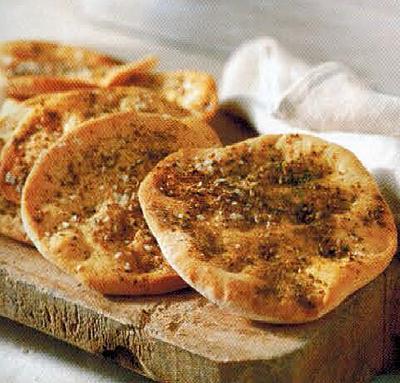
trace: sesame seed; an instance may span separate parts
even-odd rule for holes
[[[78,216],[77,214],[73,214],[71,217],[71,221],[76,222],[77,222],[79,217]]]
[[[16,178],[11,172],[7,172],[5,176],[5,181],[7,184],[14,185],[16,184]]]
[[[121,258],[123,255],[123,253],[122,252],[118,252],[114,254],[114,258],[117,260]]]
[[[83,265],[81,264],[80,264],[76,267],[76,271],[79,272],[83,269]]]
[[[132,270],[131,264],[128,262],[127,261],[124,265],[124,271],[127,272],[131,272]]]
[[[238,249],[242,246],[239,244],[235,244],[235,248]]]
[[[121,194],[115,193],[115,198],[117,202],[120,206],[126,206],[129,202],[130,196],[127,194]]]
[[[151,252],[153,250],[153,246],[147,244],[146,243],[143,247],[146,252]]]
[[[226,182],[226,179],[224,178],[219,178],[215,180],[214,183],[216,185]]]
[[[229,217],[232,220],[240,220],[244,219],[243,215],[238,213],[231,213]]]
[[[146,109],[146,104],[142,101],[136,101],[134,104],[136,110],[140,111],[144,109]]]
[[[196,219],[200,221],[204,221],[205,220],[205,216],[201,214],[197,214],[199,215],[196,215]]]
[[[65,229],[66,229],[70,227],[70,223],[65,221],[61,223],[61,227]]]

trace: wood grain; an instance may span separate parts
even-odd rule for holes
[[[372,376],[389,368],[397,360],[395,340],[400,337],[400,267],[397,258],[384,274],[345,301],[339,308],[319,321],[305,325],[291,326],[274,326],[253,322],[233,316],[219,309],[190,289],[177,293],[155,297],[123,298],[108,298],[86,288],[45,260],[33,249],[0,237],[0,315],[37,329],[92,353],[100,354],[126,367],[157,381],[182,383],[263,382],[307,383],[318,382],[369,382]],[[255,134],[240,121],[232,121],[230,116],[220,113],[211,122],[227,145]]]
[[[400,269],[397,259],[384,274],[352,296],[336,310],[319,321],[305,325],[291,326],[273,326],[249,321],[227,314],[189,289],[178,293],[148,298],[108,298],[89,290],[45,260],[35,250],[0,237],[0,315],[7,317],[42,331],[92,353],[99,353],[126,367],[158,381],[171,382],[346,382],[368,382],[373,375],[386,369],[393,361],[393,336],[400,335],[398,312],[393,312],[399,303]]]

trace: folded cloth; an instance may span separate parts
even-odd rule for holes
[[[400,98],[376,92],[368,84],[352,71],[340,63],[328,62],[313,66],[292,55],[274,39],[266,37],[245,43],[232,54],[225,65],[220,94],[222,109],[247,119],[260,134],[285,133],[299,133],[312,134],[345,147],[354,152],[368,170],[374,175],[398,222],[400,225]]]

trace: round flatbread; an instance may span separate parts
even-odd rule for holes
[[[27,100],[25,105],[35,109],[14,131],[11,138],[5,147],[0,159],[0,190],[7,200],[18,204],[24,183],[36,159],[67,131],[88,120],[97,118],[104,115],[124,111],[134,110],[144,112],[175,116],[181,118],[189,116],[189,112],[163,99],[158,93],[148,89],[133,87],[123,87],[104,90],[99,89],[91,90],[83,90],[44,96],[39,96],[39,103],[33,99]]]
[[[183,150],[164,159],[142,182],[139,192],[139,199],[146,220],[168,262],[189,285],[220,306],[247,318],[274,323],[297,323],[315,320],[333,309],[349,295],[372,280],[386,268],[396,251],[397,234],[393,217],[373,178],[351,152],[339,146],[310,136],[294,135],[275,135],[255,138],[225,148],[202,150]]]
[[[157,115],[128,112],[104,117],[81,125],[64,136],[43,156],[36,163],[26,182],[22,198],[22,215],[24,226],[29,236],[43,256],[57,265],[63,270],[75,275],[87,285],[105,294],[122,295],[147,294],[157,294],[175,290],[186,286],[165,261],[143,218],[137,197],[137,190],[142,179],[160,159],[182,147],[206,147],[220,145],[219,139],[208,125],[198,120],[180,120]]]
[[[124,88],[113,88],[109,90],[82,90],[71,92],[37,96],[22,103],[11,101],[4,105],[2,110],[4,115],[0,120],[0,144],[7,144],[0,158],[0,169],[4,170],[3,189],[0,181],[0,233],[23,242],[30,243],[29,239],[24,232],[20,216],[20,193],[26,178],[38,156],[53,143],[66,131],[75,127],[84,121],[104,115],[121,111],[133,110],[171,115],[182,118],[189,115],[190,113],[166,101],[156,93],[150,90],[134,87],[126,87]]]
[[[57,92],[86,88],[115,85],[121,84],[122,80],[128,76],[148,70],[152,70],[157,63],[157,58],[151,57],[124,65],[120,60],[87,49],[49,42],[25,40],[26,41],[11,41],[0,44],[0,76],[7,96],[22,100],[39,94]]]

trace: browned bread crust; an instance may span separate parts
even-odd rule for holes
[[[221,149],[183,150],[168,157],[149,173],[140,186],[139,197],[144,216],[164,255],[170,264],[186,282],[212,301],[224,308],[250,319],[276,323],[295,323],[312,321],[331,311],[349,295],[372,280],[384,270],[391,260],[397,248],[397,233],[393,217],[373,178],[351,152],[337,145],[307,135],[272,135],[260,137]]]
[[[6,200],[0,195],[0,234],[4,235],[15,240],[26,243],[31,245],[32,243],[26,234],[23,228],[21,218],[19,205],[13,203]]]
[[[218,104],[217,89],[215,81],[213,77],[207,73],[196,71],[181,70],[183,71],[156,73],[137,73],[126,79],[125,85],[132,85],[150,88],[159,91],[168,101],[173,102],[185,109],[189,109],[200,118],[208,120],[212,118],[216,112]]]
[[[124,64],[119,60],[87,49],[49,42],[25,40],[26,41],[11,41],[0,44],[0,75],[4,80],[5,91],[7,96],[22,100],[32,97],[39,94],[65,91],[88,88],[103,87],[121,84],[126,77],[149,70],[153,69],[157,63],[157,59],[153,57],[146,58],[140,61]]]
[[[0,118],[0,154],[5,144],[11,139],[13,133],[20,123],[29,118],[29,117],[34,111],[34,106],[39,104],[40,100],[32,100],[29,105],[10,99],[6,100],[1,109]],[[23,229],[20,214],[19,204],[14,203],[6,200],[3,194],[0,193],[0,234],[4,235],[19,241],[31,244]]]
[[[0,191],[10,201],[18,204],[24,183],[35,161],[44,151],[67,131],[85,121],[105,115],[123,111],[134,110],[175,116],[181,118],[189,116],[189,112],[165,100],[156,92],[149,89],[134,87],[116,87],[108,90],[96,89],[54,94],[31,99],[22,104],[30,111],[29,117],[24,119],[13,132],[0,158]]]
[[[148,56],[141,60],[117,66],[109,70],[101,80],[100,85],[104,87],[118,86],[122,86],[128,83],[130,77],[136,74],[143,73],[151,72],[157,66],[159,61],[157,57],[153,56]]]
[[[25,228],[29,236],[43,256],[67,272],[75,275],[87,285],[105,294],[126,295],[163,293],[181,288],[186,285],[170,267],[164,259],[143,218],[137,198],[137,190],[142,179],[160,159],[182,147],[203,147],[219,145],[219,139],[208,125],[198,120],[188,119],[180,120],[165,116],[126,112],[103,117],[83,124],[65,134],[52,148],[36,162],[26,182],[22,197],[22,216]]]

